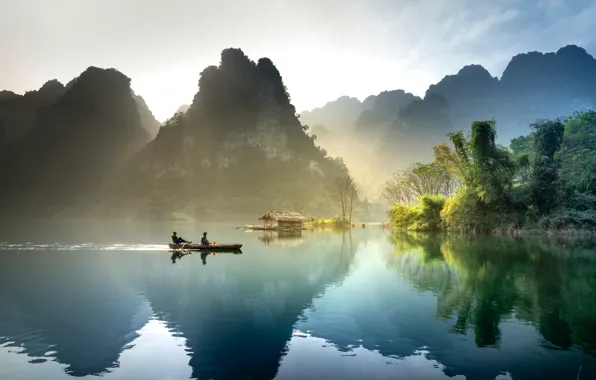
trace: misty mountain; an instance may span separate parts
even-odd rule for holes
[[[255,62],[251,60],[239,49],[225,49],[218,66],[209,66],[201,72],[198,90],[187,112],[175,114],[160,130],[156,138],[142,150],[120,186],[128,192],[131,202],[143,198],[151,205],[148,212],[160,214],[163,204],[178,204],[181,213],[196,215],[215,212],[222,209],[244,212],[256,212],[272,208],[295,208],[297,202],[311,208],[328,207],[328,202],[322,200],[319,194],[326,194],[326,185],[337,175],[345,173],[345,166],[339,161],[326,157],[325,152],[317,148],[296,115],[280,73],[270,59],[262,58]],[[150,194],[155,192],[162,194],[159,200]]]
[[[363,111],[367,109],[364,104],[354,97],[343,96],[334,101],[328,103],[322,107],[314,109],[310,111],[305,111],[300,114],[300,119],[303,124],[312,127],[322,125],[332,130],[350,127]]]
[[[62,94],[37,109],[30,110],[34,117],[27,133],[19,142],[12,142],[6,150],[12,154],[8,168],[2,169],[13,174],[7,178],[8,187],[4,187],[11,206],[19,208],[22,212],[38,209],[60,209],[86,198],[100,189],[124,160],[150,140],[149,134],[142,125],[138,110],[138,103],[132,95],[129,78],[116,70],[90,67],[66,86]]]
[[[71,87],[74,81],[70,81],[66,86],[54,79],[47,82],[38,90],[26,92],[23,96],[10,91],[0,91],[0,118],[3,122],[6,138],[10,141],[22,141],[27,135],[36,119],[37,113],[40,109],[51,105],[62,97],[66,90]],[[131,95],[137,103],[137,110],[141,119],[142,125],[152,138],[156,136],[160,126],[160,124],[149,109],[143,98],[137,95],[131,90]]]
[[[222,52],[220,65],[207,67],[200,75],[199,88],[191,105],[177,113],[160,127],[140,96],[135,96],[130,87],[130,79],[115,69],[89,68],[65,86],[52,82],[57,91],[37,102],[27,101],[32,95],[21,96],[6,92],[0,93],[3,115],[0,119],[1,175],[8,179],[0,189],[3,210],[27,214],[82,214],[149,217],[169,217],[174,212],[188,216],[215,216],[224,212],[257,214],[272,208],[308,209],[332,213],[327,187],[335,177],[346,173],[347,169],[340,159],[331,159],[314,142],[298,119],[281,75],[271,60],[263,57],[254,63],[240,49],[227,49]],[[17,123],[6,115],[27,114],[27,123]],[[4,132],[27,131],[17,138]],[[47,93],[45,87],[34,93]]]
[[[45,83],[39,90],[28,92],[23,95],[19,95],[9,91],[0,91],[0,118],[3,122],[7,140],[14,141],[20,141],[26,136],[35,120],[36,114],[39,109],[43,107],[51,104],[64,94],[65,88],[58,80],[52,80]]]
[[[190,105],[184,104],[185,105],[181,105],[177,110],[176,113],[184,113],[188,111],[190,107]]]
[[[359,103],[353,100],[354,110],[359,112],[358,116],[346,112],[347,102],[338,100],[314,111],[303,113],[302,119],[318,128],[310,133],[326,132],[332,124],[334,132],[332,137],[324,133],[316,140],[322,148],[345,158],[349,169],[367,174],[370,178],[359,178],[361,183],[370,183],[371,178],[386,177],[393,171],[404,168],[415,161],[432,159],[430,148],[445,139],[445,133],[461,129],[467,130],[473,121],[494,119],[498,125],[498,142],[508,146],[510,139],[529,132],[529,125],[537,119],[563,117],[578,111],[596,108],[596,60],[583,49],[570,44],[554,53],[531,52],[513,57],[500,78],[493,77],[486,69],[479,65],[468,65],[455,74],[446,76],[436,84],[431,85],[422,99],[400,90],[383,93]],[[358,152],[359,158],[350,162],[349,151]],[[358,132],[356,138],[352,135],[354,130]],[[345,104],[343,109],[336,104]]]
[[[155,138],[158,132],[161,125],[156,119],[154,115],[149,108],[141,96],[137,95],[132,92],[132,95],[135,101],[141,124],[147,132],[151,138]]]
[[[395,90],[391,91],[385,91],[375,96],[369,96],[362,102],[363,110],[359,115],[355,122],[355,133],[359,135],[380,132],[377,129],[383,130],[383,126],[387,127],[397,119],[401,110],[420,98],[413,95],[402,90]]]

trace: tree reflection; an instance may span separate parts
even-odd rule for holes
[[[596,337],[590,329],[596,322],[596,257],[593,253],[596,246],[593,241],[574,241],[549,238],[505,238],[485,236],[432,235],[426,234],[396,234],[389,237],[394,247],[394,253],[389,259],[389,265],[399,269],[418,290],[434,292],[437,296],[437,318],[452,322],[452,333],[464,334],[473,329],[477,347],[499,347],[501,335],[499,326],[502,320],[515,319],[533,324],[545,340],[547,345],[561,349],[568,349],[575,345],[592,355],[596,354]]]

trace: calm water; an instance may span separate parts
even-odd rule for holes
[[[417,235],[393,236],[377,228],[357,229],[350,233],[304,232],[300,238],[236,230],[233,225],[195,225],[87,223],[81,222],[40,224],[14,223],[1,229],[0,243],[0,380],[37,379],[62,380],[74,377],[117,379],[451,379],[577,379],[596,379],[596,245],[588,242],[558,241],[551,239],[520,239]],[[173,262],[165,245],[174,227],[182,236],[197,240],[204,229],[209,231],[209,237],[223,243],[243,242],[243,254],[187,255]]]

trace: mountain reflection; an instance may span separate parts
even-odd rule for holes
[[[123,353],[140,336],[137,332],[154,317],[176,336],[184,338],[193,378],[238,379],[271,379],[275,377],[280,361],[292,336],[293,327],[300,318],[304,309],[330,285],[341,281],[348,271],[352,257],[345,249],[345,242],[335,237],[331,240],[305,242],[298,251],[281,247],[256,252],[256,241],[246,245],[245,254],[239,255],[208,252],[186,255],[173,266],[168,259],[171,253],[132,251],[90,251],[0,252],[0,338],[0,343],[22,348],[20,352],[33,358],[43,357],[49,351],[55,361],[66,366],[64,371],[73,376],[100,375],[120,366]],[[202,264],[209,261],[207,268]]]
[[[68,252],[64,251],[44,252],[24,251],[17,254],[0,254],[0,335],[6,341],[13,341],[15,346],[22,346],[26,354],[32,357],[41,357],[48,351],[54,351],[53,357],[59,362],[67,365],[66,372],[74,376],[97,375],[112,367],[117,366],[118,357],[125,346],[138,337],[136,331],[146,324],[151,314],[151,310],[145,299],[127,285],[126,265],[132,262],[112,253],[99,255],[94,252]]]
[[[582,241],[541,238],[510,238],[415,234],[395,234],[390,239],[395,249],[388,261],[389,265],[398,269],[420,290],[433,292],[438,296],[437,315],[439,319],[452,322],[452,333],[465,334],[472,329],[477,347],[499,347],[501,339],[500,325],[504,320],[513,319],[532,324],[545,340],[544,346],[566,350],[576,345],[590,355],[596,355],[596,336],[590,331],[596,323],[596,258],[593,241]]]

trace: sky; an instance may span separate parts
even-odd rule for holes
[[[402,89],[420,96],[431,84],[469,64],[481,64],[498,78],[513,55],[530,51],[552,52],[567,44],[577,44],[596,56],[596,0],[225,0],[0,0],[0,88],[20,93],[41,87],[47,80],[57,79],[65,84],[90,66],[115,68],[130,77],[133,90],[143,97],[159,121],[169,118],[183,104],[190,104],[198,88],[199,73],[208,65],[218,64],[220,51],[229,47],[241,48],[253,61],[265,56],[272,59],[281,74],[298,111],[315,108],[346,94],[361,99],[385,90]]]

